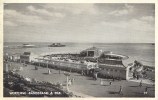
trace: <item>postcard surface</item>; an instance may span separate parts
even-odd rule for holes
[[[156,85],[155,76],[156,72],[155,63],[155,9],[156,3],[127,3],[129,2],[121,3],[77,3],[31,3],[11,3],[3,3],[3,71],[2,69],[3,77],[3,97],[23,97],[27,98],[32,97],[40,97],[51,98],[55,97],[70,98],[105,98],[109,97],[114,98],[126,97],[127,98],[136,97],[143,98],[141,97],[155,98],[155,83]]]

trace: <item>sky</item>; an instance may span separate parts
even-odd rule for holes
[[[119,4],[115,3],[83,3],[79,4],[71,3],[30,3],[8,3],[4,5],[4,42],[68,42],[105,43],[155,43],[155,5],[148,3],[145,4],[141,3],[130,4],[120,3]]]

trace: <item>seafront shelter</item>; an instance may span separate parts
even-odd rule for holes
[[[101,68],[100,74],[103,76],[111,78],[126,79],[126,73],[127,69],[126,71],[126,66],[123,65],[122,60],[126,59],[129,57],[122,55],[114,54],[111,52],[109,53],[106,52],[102,53],[98,59],[99,63],[99,67]]]
[[[25,52],[21,55],[20,56],[20,62],[27,63],[28,63],[35,60],[36,57],[33,53],[29,52]]]

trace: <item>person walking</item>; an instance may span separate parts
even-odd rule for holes
[[[97,80],[97,72],[94,72],[94,80]]]
[[[81,70],[81,74],[82,76],[84,72],[82,71],[84,70]]]
[[[74,84],[74,80],[76,79],[72,78],[71,80],[72,86]]]
[[[100,85],[103,85],[103,81],[104,80],[100,79]]]
[[[147,95],[148,93],[148,88],[147,85],[144,91],[144,95]]]
[[[39,67],[35,66],[35,70],[38,70],[38,68]]]
[[[51,72],[49,68],[48,70],[48,74],[51,74]]]
[[[137,80],[139,80],[139,75],[137,75]]]
[[[112,81],[110,81],[109,84],[110,86],[112,83]]]
[[[113,76],[113,83],[115,79],[114,78]]]
[[[72,84],[72,82],[70,78],[68,81],[68,86],[71,86]]]
[[[118,93],[122,95],[123,95],[122,91],[122,87],[121,85]]]
[[[140,87],[142,87],[142,81],[141,79],[139,86]]]

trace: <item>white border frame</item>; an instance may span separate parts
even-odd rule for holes
[[[9,97],[3,97],[3,4],[6,3],[155,3],[155,78],[157,78],[158,76],[158,69],[156,65],[158,65],[157,58],[158,60],[157,54],[158,56],[157,50],[158,52],[157,42],[158,44],[157,36],[158,38],[158,29],[157,31],[158,24],[157,26],[158,19],[157,21],[158,16],[157,11],[158,13],[158,0],[86,0],[88,1],[84,0],[13,0],[3,0],[5,1],[0,0],[0,47],[1,45],[0,50],[0,72],[1,70],[0,77],[1,81],[0,84],[0,92],[1,100],[16,100],[25,99],[25,100],[29,99],[31,100],[36,99],[41,100],[45,99],[49,100],[51,99],[55,100],[64,99],[70,100],[79,99],[85,100],[89,99],[93,99],[102,100],[107,99],[114,100],[118,99],[125,100],[133,100],[131,99],[140,100],[144,100],[142,99],[150,100],[154,100],[152,99],[158,100],[158,93],[157,88],[158,90],[158,85],[156,83],[158,83],[158,80],[155,79],[155,94],[155,98],[142,98],[144,97],[137,98],[139,97],[133,98],[126,98],[128,97],[121,98],[117,97],[113,98],[109,97],[111,98],[40,98],[42,97],[38,98],[26,97],[28,98],[21,97],[15,98]]]

